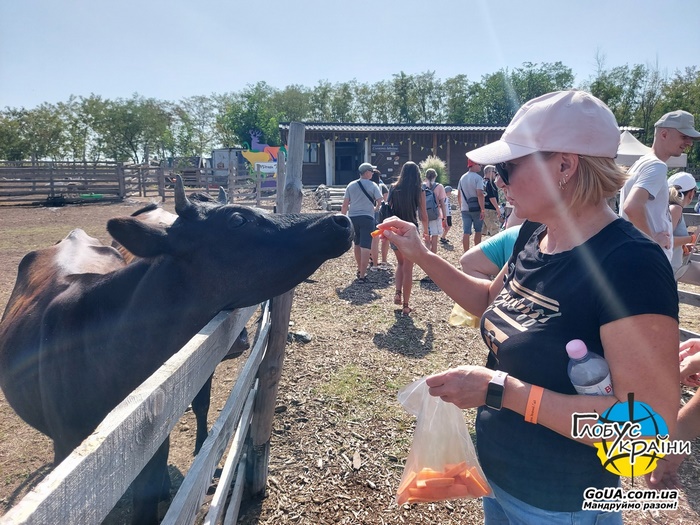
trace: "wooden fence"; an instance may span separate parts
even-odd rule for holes
[[[241,171],[233,164],[227,177],[217,176],[213,168],[166,168],[162,166],[138,165],[125,166],[120,163],[108,162],[96,163],[46,162],[33,163],[0,161],[0,203],[60,205],[123,199],[129,197],[158,197],[163,201],[174,196],[173,176],[180,173],[186,186],[193,191],[217,192],[219,187],[226,189],[229,195],[229,201],[273,209],[277,185],[276,180],[259,171]]]
[[[172,430],[189,404],[232,345],[248,321],[258,309],[258,305],[230,312],[221,312],[108,415],[93,433],[13,508],[0,519],[0,525],[61,523],[100,524]],[[190,525],[194,523],[217,466],[226,453],[224,466],[204,524],[236,523],[244,485],[252,496],[263,495],[266,483],[274,407],[281,375],[293,296],[292,290],[263,304],[261,319],[251,352],[220,414],[171,503],[162,524]],[[282,161],[277,180],[283,190],[277,194],[276,208],[283,213],[298,213],[301,209],[302,194],[301,169],[303,156],[304,126],[294,122],[289,132],[289,175]]]

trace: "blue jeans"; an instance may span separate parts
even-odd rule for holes
[[[512,496],[489,480],[494,497],[483,497],[484,525],[619,525],[623,525],[621,512],[609,512],[586,510],[574,512],[561,512],[544,510],[530,505]]]

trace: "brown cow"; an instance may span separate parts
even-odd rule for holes
[[[150,225],[133,217],[111,219],[106,226],[112,237],[141,259],[128,266],[118,252],[76,229],[55,246],[30,253],[20,262],[17,281],[0,324],[0,386],[13,409],[21,418],[53,440],[56,463],[61,461],[88,436],[111,410],[192,337],[221,309],[245,307],[284,293],[306,279],[327,259],[338,257],[350,248],[352,228],[346,216],[325,214],[297,215],[271,215],[246,207],[192,202],[185,196],[182,181],[178,177],[175,195],[177,219],[169,228]],[[134,523],[158,523],[157,504],[169,485],[167,470],[168,439],[134,481]]]

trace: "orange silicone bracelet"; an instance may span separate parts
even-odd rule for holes
[[[537,424],[539,410],[544,390],[541,386],[532,385],[530,390],[525,412],[525,421],[533,424]]]

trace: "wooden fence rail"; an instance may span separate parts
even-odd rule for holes
[[[233,164],[227,177],[216,175],[216,170],[209,168],[166,168],[162,166],[137,165],[125,166],[119,163],[82,164],[78,163],[50,163],[28,164],[0,161],[0,203],[30,203],[54,205],[91,202],[107,200],[121,200],[128,197],[159,197],[162,201],[174,196],[173,176],[180,173],[186,186],[193,191],[217,191],[220,186],[229,192],[229,201],[273,209],[277,187],[276,179],[259,171],[237,172],[237,167]]]
[[[232,345],[258,306],[254,306],[231,312],[221,312],[150,377],[111,412],[91,435],[15,506],[0,519],[0,524],[28,524],[65,523],[100,524],[174,427],[194,397]],[[224,440],[235,432],[217,420],[195,461],[199,465],[205,463],[211,473],[225,445]],[[242,406],[252,383],[251,374],[259,357],[250,358],[231,393],[242,397],[232,402]],[[194,495],[188,495],[188,505],[203,496],[211,481],[201,476],[208,469],[192,465],[182,486],[193,487],[188,478],[195,471],[202,486],[190,488]],[[265,313],[263,325],[254,348],[256,357],[262,354],[269,325],[269,313]],[[227,412],[234,416],[242,411],[232,409]],[[174,523],[194,523],[177,519]],[[180,490],[175,499],[181,501]],[[231,425],[230,416],[224,423]],[[178,505],[183,512],[186,505]]]

